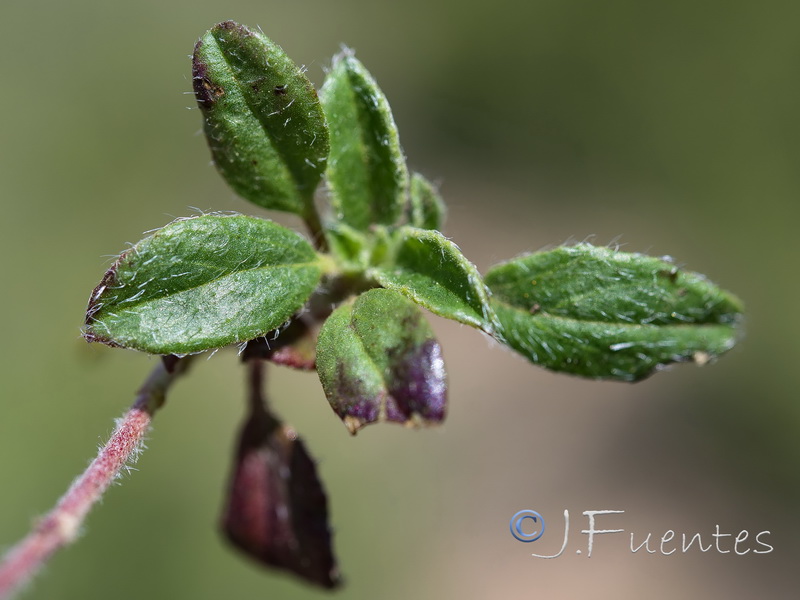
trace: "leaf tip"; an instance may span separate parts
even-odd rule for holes
[[[240,29],[245,29],[243,26],[239,24],[232,20],[227,20],[217,24],[213,29],[229,30]]]
[[[696,351],[692,356],[692,361],[699,366],[703,366],[709,363],[712,359],[711,355],[706,352],[702,351]]]
[[[364,427],[368,423],[365,420],[352,415],[345,415],[342,420],[344,424],[347,428],[351,435],[355,436],[360,429]]]
[[[333,56],[332,61],[332,69],[335,69],[339,64],[341,62],[351,58],[355,59],[355,50],[351,48],[346,45],[342,44],[338,53]]]

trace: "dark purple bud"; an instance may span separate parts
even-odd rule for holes
[[[295,431],[264,412],[257,412],[249,418],[242,432],[222,523],[225,534],[235,546],[252,558],[267,566],[289,571],[312,583],[327,588],[335,587],[339,580],[328,522],[327,499],[317,475],[315,465]]]

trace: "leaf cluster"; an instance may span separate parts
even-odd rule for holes
[[[225,180],[240,196],[262,207],[298,214],[309,227],[312,241],[274,222],[249,216],[212,214],[174,221],[121,254],[90,297],[84,334],[87,339],[161,355],[182,355],[258,340],[291,349],[315,347],[305,365],[315,365],[330,404],[352,432],[372,422],[436,423],[445,416],[446,380],[440,348],[421,309],[481,330],[536,364],[553,370],[590,378],[636,381],[670,363],[684,361],[706,362],[733,347],[742,308],[740,301],[696,273],[683,271],[669,261],[581,243],[515,258],[482,274],[442,232],[446,210],[436,188],[420,174],[409,172],[388,102],[371,75],[349,49],[336,56],[319,95],[300,68],[267,37],[228,20],[209,30],[195,46],[192,67],[194,89],[214,163]],[[303,323],[300,333],[280,337],[295,323]],[[321,194],[329,204],[322,217],[317,206]]]
[[[212,158],[220,174],[241,197],[261,207],[296,214],[307,224],[312,240],[271,221],[238,214],[210,214],[173,221],[120,255],[91,294],[84,329],[85,339],[173,358],[237,344],[249,370],[249,413],[240,435],[222,521],[226,537],[238,548],[262,564],[292,572],[310,582],[331,589],[340,583],[328,521],[327,499],[313,461],[296,432],[273,413],[262,388],[264,360],[303,369],[315,369],[332,408],[352,434],[370,423],[391,422],[414,426],[441,423],[447,412],[447,381],[442,352],[422,309],[477,329],[539,365],[552,370],[590,378],[636,382],[671,362],[707,362],[733,347],[742,310],[739,300],[696,273],[683,271],[667,260],[582,244],[521,256],[481,273],[441,231],[447,210],[435,187],[420,174],[409,172],[388,102],[371,75],[349,49],[336,56],[319,95],[300,68],[263,34],[230,21],[217,24],[195,44],[192,66],[193,84]],[[317,206],[328,203],[321,216]]]

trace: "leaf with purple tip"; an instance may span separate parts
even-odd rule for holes
[[[440,423],[444,418],[446,409],[446,379],[441,349],[420,309],[412,302],[395,292],[383,289],[373,289],[362,294],[354,303],[341,306],[328,318],[319,335],[317,351],[317,368],[324,390],[332,407],[352,433],[372,422],[388,421],[412,425]]]

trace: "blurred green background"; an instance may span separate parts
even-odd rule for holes
[[[78,336],[86,300],[113,256],[147,231],[198,209],[264,213],[233,196],[210,166],[198,112],[192,104],[188,53],[205,29],[226,18],[261,27],[321,84],[328,59],[344,42],[355,49],[390,98],[410,165],[440,183],[451,210],[446,232],[481,269],[518,253],[585,238],[655,255],[668,254],[740,295],[748,306],[747,339],[718,363],[702,368],[680,366],[635,386],[576,380],[534,368],[471,330],[431,317],[443,343],[451,384],[449,420],[441,429],[413,432],[390,426],[369,428],[353,440],[330,410],[314,376],[273,369],[270,390],[280,413],[303,434],[328,488],[338,556],[347,581],[340,598],[550,598],[795,597],[800,541],[800,435],[797,286],[800,161],[800,4],[793,2],[667,2],[539,0],[362,2],[48,1],[0,4],[2,85],[0,96],[0,258],[3,274],[0,421],[0,547],[10,546],[56,500],[106,437],[154,360],[132,352],[85,345]],[[24,597],[33,599],[316,598],[324,595],[282,575],[266,574],[227,549],[215,530],[236,430],[243,411],[242,374],[232,353],[222,352],[201,364],[173,393],[134,472],[91,514],[80,542],[54,559]],[[728,532],[771,530],[772,554],[632,555],[626,537],[675,531],[711,535],[716,524]],[[548,519],[549,535],[533,545],[519,544],[507,532],[512,513],[535,508]],[[597,539],[592,559],[586,559],[583,509],[626,510],[599,523],[627,533]],[[558,561],[535,560],[529,554],[557,552],[564,508],[573,516],[570,547]]]

